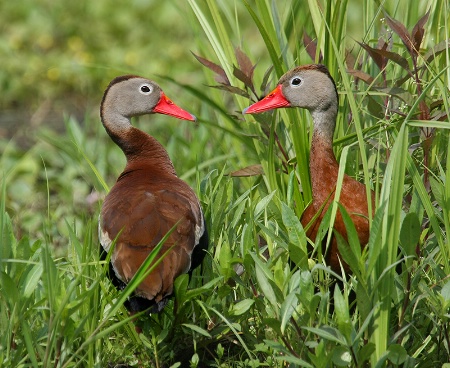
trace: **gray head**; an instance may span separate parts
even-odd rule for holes
[[[291,107],[296,107],[305,108],[312,112],[315,111],[326,111],[333,107],[337,113],[338,97],[337,90],[333,79],[325,66],[313,64],[305,66],[297,67],[284,74],[280,79],[278,84],[281,85],[281,90],[284,96],[289,102]]]
[[[243,113],[258,113],[277,108],[286,107],[298,107],[308,109],[311,113],[327,111],[337,113],[338,97],[337,90],[333,79],[325,66],[318,64],[300,66],[290,70],[280,78],[276,88],[263,99],[247,108]]]
[[[101,106],[103,113],[106,110],[111,113],[115,113],[128,118],[135,116],[152,113],[154,108],[160,100],[162,90],[156,83],[141,77],[127,75],[118,77],[111,81],[104,94]]]
[[[258,113],[273,109],[284,107],[296,107],[308,109],[311,113],[314,125],[314,131],[317,137],[322,137],[331,142],[332,140],[335,127],[338,108],[338,96],[336,87],[333,79],[325,66],[316,64],[297,67],[289,71],[281,77],[276,88],[263,99],[244,110],[243,113]]]
[[[144,78],[132,75],[126,75],[118,77],[111,81],[104,94],[101,106],[101,112],[102,120],[112,116],[129,118],[145,114],[158,113],[170,115],[180,119],[191,120],[196,120],[193,115],[183,110],[173,103],[170,99],[166,97],[159,85],[152,81]]]

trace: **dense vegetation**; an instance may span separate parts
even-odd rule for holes
[[[450,360],[450,249],[447,235],[450,228],[449,131],[450,93],[449,6],[447,1],[366,1],[218,1],[212,0],[116,2],[113,7],[106,1],[51,2],[27,0],[0,4],[3,36],[0,41],[1,68],[0,159],[0,367],[99,367],[124,365],[166,367],[302,367],[361,366],[447,367]],[[98,258],[97,219],[102,199],[125,165],[122,153],[109,139],[99,121],[98,108],[104,88],[113,76],[130,72],[155,79],[176,103],[197,115],[198,125],[157,116],[139,118],[134,123],[164,143],[181,177],[195,187],[204,207],[211,239],[208,256],[189,282],[187,275],[177,279],[175,297],[160,315],[141,316],[145,333],[138,335],[122,304],[124,300],[105,277],[106,268]],[[290,110],[244,118],[240,111],[269,91],[281,75],[293,66],[314,62],[324,63],[336,80],[340,96],[340,108],[335,136],[335,151],[343,170],[376,191],[377,211],[371,221],[371,238],[364,252],[350,235],[349,244],[341,244],[342,254],[354,273],[333,276],[323,262],[319,246],[305,258],[308,240],[298,219],[311,198],[308,167],[311,118],[307,112]],[[324,234],[332,225],[333,211],[322,225]],[[335,277],[343,279],[344,288],[333,288]]]

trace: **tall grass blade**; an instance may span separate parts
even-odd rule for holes
[[[371,337],[371,341],[375,344],[376,348],[375,353],[372,358],[372,364],[376,365],[379,360],[386,354],[388,347],[391,323],[390,319],[391,315],[391,294],[394,287],[394,280],[392,267],[395,262],[398,246],[398,242],[400,230],[404,180],[405,176],[406,157],[408,157],[407,145],[408,129],[406,124],[403,124],[398,134],[387,166],[380,199],[381,203],[386,202],[387,204],[384,216],[381,248],[376,268],[372,277],[374,285],[376,285],[375,296],[375,301],[379,301],[380,305],[373,322],[373,329]],[[383,282],[378,282],[384,275]]]

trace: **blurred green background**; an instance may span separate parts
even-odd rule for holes
[[[62,129],[62,113],[73,114],[81,121],[86,113],[95,114],[104,90],[111,79],[118,75],[131,73],[142,74],[151,78],[158,74],[171,75],[187,83],[195,83],[200,79],[201,73],[190,52],[194,45],[195,35],[188,23],[193,20],[188,11],[188,3],[181,1],[80,1],[74,2],[60,1],[25,0],[17,2],[3,2],[0,6],[0,21],[1,25],[0,54],[2,65],[0,72],[1,105],[0,126],[0,137],[5,138],[13,134],[16,139],[23,138],[33,139],[31,133],[42,124],[51,124],[56,128]]]

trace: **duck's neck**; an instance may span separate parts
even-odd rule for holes
[[[114,142],[121,148],[125,155],[127,160],[127,168],[139,166],[150,166],[154,168],[170,174],[176,175],[174,167],[167,152],[164,148],[155,138],[131,125],[130,119],[122,116],[115,117],[114,124],[111,124],[107,116],[102,116],[102,122],[107,132]]]
[[[312,111],[313,122],[314,126],[310,155],[310,171],[313,197],[317,200],[325,200],[334,189],[337,182],[338,164],[334,154],[332,144],[337,112],[337,108],[332,108],[325,111]]]

